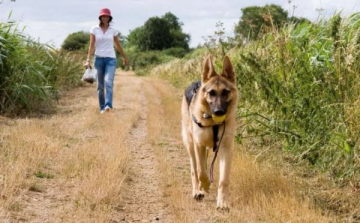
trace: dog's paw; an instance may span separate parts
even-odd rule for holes
[[[230,212],[230,207],[217,207],[217,210],[221,212]]]
[[[229,202],[225,199],[220,198],[220,200],[218,197],[217,202],[217,210],[222,211],[229,212],[230,210],[230,206]]]
[[[193,193],[193,198],[198,201],[201,201],[205,196],[203,191],[199,191],[195,193]]]

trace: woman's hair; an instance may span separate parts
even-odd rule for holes
[[[100,23],[99,21],[99,26],[102,27],[104,25],[101,20],[102,15],[101,17],[100,15],[99,19]],[[112,18],[110,15],[109,20],[109,25],[112,21]]]

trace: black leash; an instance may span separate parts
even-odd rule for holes
[[[220,139],[219,143],[217,145],[218,137],[218,133],[219,127],[218,125],[214,126],[213,127],[213,134],[214,144],[213,149],[214,155],[213,159],[211,163],[210,170],[210,180],[213,184],[214,180],[213,171],[216,158],[217,158],[217,154],[219,150],[221,142],[225,132],[225,122],[223,122],[224,126],[224,130]]]
[[[214,125],[212,126],[213,130],[213,143],[214,141],[213,149],[214,155],[213,159],[211,163],[210,170],[210,179],[213,184],[214,180],[213,173],[214,166],[220,146],[221,142],[225,132],[225,121],[219,125]],[[192,116],[193,121],[201,128],[208,127],[212,127],[210,126],[205,126],[200,123],[195,117],[196,116]],[[224,130],[220,139],[219,141],[218,138],[219,126],[221,125],[224,124]],[[220,141],[219,142],[219,143],[216,142]]]

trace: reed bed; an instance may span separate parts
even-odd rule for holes
[[[57,100],[61,89],[67,89],[79,85],[83,67],[81,62],[85,56],[81,53],[74,53],[65,51],[57,50],[48,45],[41,44],[24,35],[15,22],[5,22],[0,24],[0,113],[13,114],[20,114],[39,111],[40,110],[49,110],[52,106],[53,99]]]

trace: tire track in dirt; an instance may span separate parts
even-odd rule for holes
[[[161,186],[159,175],[162,172],[158,169],[157,160],[155,157],[154,149],[149,143],[147,139],[147,122],[148,110],[147,101],[143,90],[137,94],[140,94],[141,111],[139,111],[139,117],[138,122],[134,123],[134,127],[129,134],[128,148],[131,155],[129,163],[129,173],[123,197],[124,205],[120,209],[123,215],[121,220],[127,222],[173,222],[174,220],[168,205],[165,201],[163,188]],[[130,86],[134,84],[133,82],[139,79],[138,77],[134,77],[128,76],[127,81]]]

